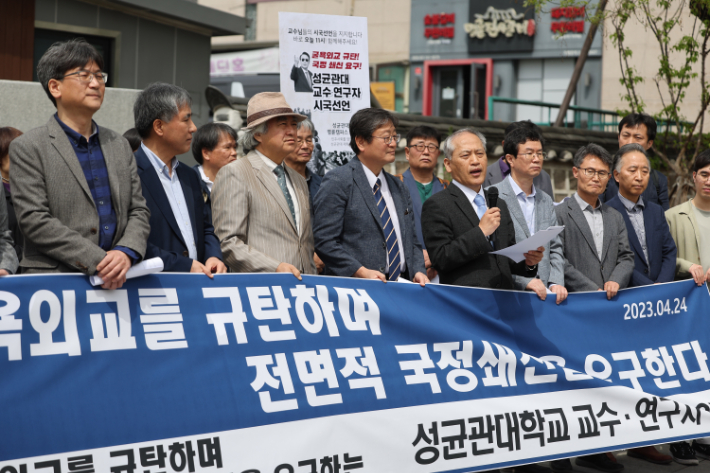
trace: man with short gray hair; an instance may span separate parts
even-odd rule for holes
[[[495,289],[515,289],[512,273],[531,278],[536,276],[538,263],[542,260],[544,248],[540,247],[536,250],[525,253],[525,260],[517,263],[504,256],[489,254],[515,244],[515,230],[508,207],[503,199],[497,199],[495,206],[489,206],[489,193],[483,189],[487,165],[486,141],[484,135],[475,129],[465,128],[453,133],[444,141],[445,167],[452,177],[452,182],[447,188],[432,196],[424,203],[422,211],[422,231],[432,266],[438,271],[441,283],[446,284]]]
[[[627,287],[634,268],[634,256],[629,247],[628,234],[622,215],[612,207],[601,203],[599,196],[604,192],[611,174],[613,159],[603,147],[592,143],[579,148],[574,156],[573,174],[577,181],[577,192],[555,208],[559,224],[566,228],[560,233],[565,259],[564,282],[568,292],[605,291],[608,300],[614,299],[619,290]],[[605,453],[597,453],[576,458],[577,465],[608,472],[617,472],[623,470],[623,466]],[[570,460],[564,459],[551,462],[552,471],[572,471]]]
[[[642,196],[650,180],[651,166],[645,149],[640,144],[632,143],[621,147],[615,156],[616,165],[612,175],[618,184],[618,193],[616,197],[608,201],[607,205],[613,207],[623,216],[629,236],[629,242],[635,256],[635,267],[628,287],[636,287],[674,281],[677,249],[670,232],[662,207],[658,204],[645,201]]]
[[[43,126],[28,132],[13,141],[10,148],[13,185],[12,196],[18,221],[25,238],[24,254],[20,265],[25,273],[81,272],[102,277],[106,289],[120,289],[130,266],[144,258],[149,231],[149,211],[144,200],[134,158],[128,141],[117,133],[96,124],[92,118],[103,103],[107,74],[102,71],[103,59],[95,48],[81,38],[51,45],[37,65],[37,76],[43,88],[57,109],[57,113]]]
[[[612,175],[618,184],[617,195],[605,203],[614,208],[623,216],[626,225],[631,248],[634,253],[634,269],[628,287],[636,287],[674,281],[677,249],[661,206],[651,201],[647,201],[642,197],[648,186],[652,171],[646,150],[641,144],[631,143],[622,146],[614,156],[615,168]],[[628,456],[645,460],[658,464],[667,464],[673,462],[673,457],[662,453],[653,446],[631,448],[627,452]],[[671,452],[675,455],[681,452],[687,461],[692,454],[686,442],[671,443]]]
[[[194,171],[177,159],[177,155],[187,152],[190,148],[192,136],[196,129],[192,121],[191,98],[184,88],[165,83],[155,83],[148,86],[138,97],[134,105],[135,126],[143,141],[135,156],[144,196],[151,211],[151,228],[146,257],[161,257],[166,272],[202,272],[211,278],[213,273],[226,273],[226,267],[221,260],[222,256],[219,241],[215,235],[208,206],[204,202],[198,177]]]

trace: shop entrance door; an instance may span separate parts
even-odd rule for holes
[[[427,116],[438,116],[452,118],[475,119],[487,119],[487,99],[492,93],[493,60],[484,58],[466,59],[424,61],[424,78],[422,104],[422,115]]]
[[[452,118],[469,118],[484,119],[486,103],[486,64],[474,63],[467,65],[435,68],[433,72],[434,85],[433,104],[433,115]]]
[[[464,100],[465,96],[463,71],[461,67],[442,67],[435,69],[434,76],[434,115],[437,116],[453,118],[462,118],[464,107]]]

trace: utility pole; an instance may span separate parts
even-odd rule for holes
[[[568,88],[560,107],[558,115],[554,124],[555,128],[563,126],[564,120],[571,101],[576,90],[577,84],[579,79],[597,30],[599,25],[602,21],[602,15],[608,0],[600,0],[595,15],[596,22],[592,22],[581,51],[576,63]]]

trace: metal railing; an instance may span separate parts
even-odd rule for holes
[[[605,110],[571,105],[564,121],[564,126],[569,127],[595,130],[599,131],[618,132],[618,124],[621,118],[616,111]],[[494,111],[494,103],[507,103],[515,105],[523,105],[547,108],[547,121],[539,121],[534,123],[543,126],[552,126],[554,122],[552,118],[552,109],[559,109],[561,105],[538,101],[532,101],[495,96],[488,96],[488,113],[489,120],[495,120]],[[660,118],[656,118],[658,128],[656,133],[661,133],[669,129],[674,129],[683,133],[685,128],[692,128],[693,122],[683,121],[678,122]],[[571,112],[572,116],[572,121],[567,120]]]
[[[620,119],[617,113],[613,111],[570,105],[569,110],[565,117],[564,126],[568,127],[588,129],[602,131],[617,131]],[[507,103],[517,105],[533,106],[547,109],[547,121],[537,121],[536,124],[543,126],[551,126],[555,123],[551,113],[553,109],[559,110],[560,105],[558,104],[509,98],[497,96],[488,96],[488,106],[489,120],[495,120],[494,111],[494,103]],[[567,119],[572,114],[572,121]]]

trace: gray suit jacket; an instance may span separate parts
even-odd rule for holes
[[[500,168],[500,159],[495,162],[488,165],[486,178],[484,182],[484,188],[486,188],[499,183],[505,179]],[[541,190],[548,194],[554,202],[554,193],[552,187],[550,175],[543,169],[538,176],[534,178],[533,183],[537,190]]]
[[[14,247],[12,236],[12,232],[8,227],[8,214],[4,188],[0,190],[0,269],[3,269],[12,274],[16,272],[18,267],[18,259]]]
[[[20,264],[23,271],[29,273],[64,272],[82,272],[92,276],[96,271],[96,267],[107,254],[99,245],[99,216],[83,171],[69,140],[53,116],[44,126],[36,128],[15,139],[9,148],[12,170],[12,197],[19,225],[25,237],[24,255]],[[135,251],[141,259],[145,253],[147,239],[150,232],[149,219],[150,214],[143,197],[134,157],[130,146],[125,138],[109,129],[100,126],[99,139],[109,178],[112,202],[116,214],[117,224],[112,246],[123,246]]]
[[[626,226],[622,215],[616,210],[602,203],[603,238],[601,262],[598,256],[591,230],[581,208],[574,197],[566,200],[555,208],[559,224],[566,226],[561,235],[565,261],[565,285],[570,292],[593,291],[602,289],[606,281],[616,281],[622,289],[627,287],[634,269],[634,255],[630,248]]]
[[[306,180],[289,166],[284,166],[296,193],[292,198],[297,199],[300,210],[299,234],[284,195],[273,173],[254,150],[245,156],[221,168],[214,183],[211,195],[213,221],[216,235],[220,239],[224,263],[236,272],[274,272],[281,262],[289,263],[305,274],[317,274],[313,259],[314,249],[308,186]]]
[[[386,241],[378,209],[366,175],[359,159],[354,158],[349,163],[327,173],[314,200],[315,213],[314,222],[314,234],[317,255],[325,262],[327,274],[350,277],[361,267],[386,273],[387,269]],[[385,177],[394,202],[399,223],[407,270],[412,278],[418,271],[426,274],[422,249],[416,235],[413,208],[409,193],[403,183],[397,178],[385,172]]]
[[[542,280],[546,287],[551,283],[564,286],[564,256],[562,250],[562,243],[559,236],[546,244],[543,258],[538,267],[537,277]],[[513,189],[508,180],[505,179],[495,186],[499,191],[499,198],[505,201],[510,212],[514,225],[516,243],[522,241],[531,236],[521,208]],[[536,232],[557,225],[557,217],[552,199],[546,192],[540,192],[536,187],[535,202],[535,224],[534,228]],[[524,290],[533,278],[513,274],[516,289]]]

